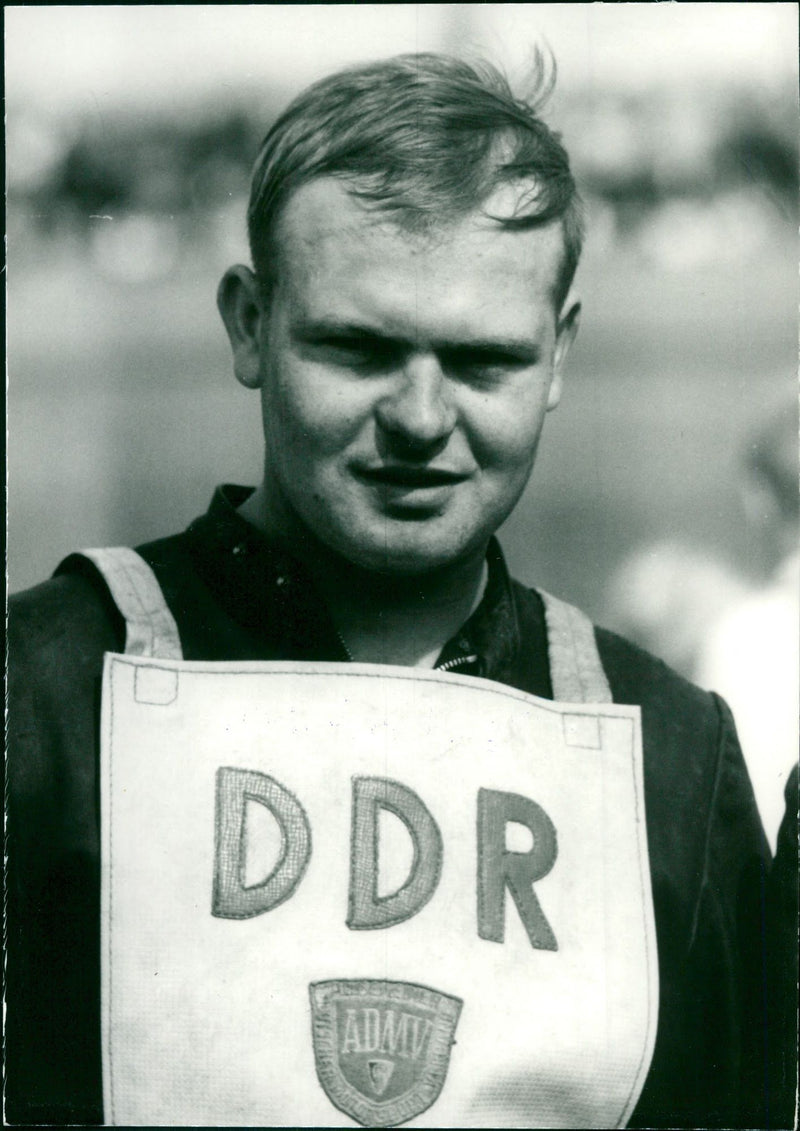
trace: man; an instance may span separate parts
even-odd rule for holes
[[[240,383],[260,391],[265,439],[264,475],[257,489],[225,488],[186,533],[130,551],[77,554],[14,604],[10,823],[9,1114],[13,1120],[204,1123],[401,1123],[425,1111],[433,1126],[770,1126],[762,1079],[759,884],[768,855],[728,709],[609,632],[591,630],[578,613],[509,579],[495,535],[528,481],[545,415],[556,406],[580,308],[572,286],[581,240],[580,209],[566,154],[558,139],[492,69],[421,54],[342,72],[307,90],[272,126],[256,164],[248,219],[254,268],[232,267],[220,283],[219,302]],[[195,877],[190,858],[206,848],[180,831],[208,801],[205,764],[217,772],[214,849]],[[266,878],[252,873],[253,803],[280,826],[276,862]],[[378,811],[403,824],[414,855],[380,891],[378,873],[389,837]],[[190,714],[206,721],[153,757],[165,728],[191,726]],[[639,707],[643,723],[646,846],[641,817]],[[182,882],[161,889],[181,852],[188,860]],[[351,836],[349,865],[331,828]],[[214,865],[210,916],[202,882]],[[508,839],[523,825],[524,849]]]

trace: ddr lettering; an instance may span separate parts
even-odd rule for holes
[[[217,772],[214,875],[211,913],[218,918],[249,919],[271,911],[292,896],[302,880],[311,858],[312,840],[309,820],[299,800],[275,779],[261,772],[222,766]],[[352,930],[372,930],[390,927],[415,917],[432,898],[440,881],[444,844],[438,824],[418,794],[401,783],[384,777],[353,778],[349,883],[346,925]],[[480,788],[477,801],[477,931],[479,938],[503,944],[505,936],[505,893],[508,888],[533,948],[557,951],[557,941],[532,886],[550,872],[557,858],[557,835],[552,820],[539,804],[521,795]],[[282,831],[280,857],[269,875],[258,884],[246,885],[246,805],[251,800],[267,807]],[[391,812],[403,823],[413,845],[413,859],[408,876],[397,890],[385,896],[377,894],[381,853],[379,818],[382,808]],[[377,1023],[368,1009],[361,1017],[351,1016],[346,1023],[347,1051],[362,1051],[378,1040],[378,1046],[416,1047],[416,1030],[411,1021],[387,1016],[379,1040],[371,1026]],[[528,852],[510,852],[506,846],[506,825],[512,822],[528,827],[534,841]]]

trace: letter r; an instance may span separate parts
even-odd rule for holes
[[[532,946],[537,949],[558,950],[558,943],[533,890],[533,883],[547,875],[554,865],[557,855],[557,841],[555,827],[544,809],[533,801],[520,795],[480,788],[478,798],[478,880],[477,884],[478,934],[480,938],[502,943],[504,939],[505,915],[505,887],[509,888]],[[525,825],[533,836],[533,847],[526,853],[509,852],[506,847],[506,825],[509,821]]]

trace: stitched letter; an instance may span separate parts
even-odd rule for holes
[[[262,773],[238,768],[224,767],[217,770],[215,829],[215,866],[212,897],[212,913],[215,917],[235,919],[251,918],[273,909],[292,895],[303,876],[311,856],[311,830],[304,810],[295,797],[272,777]],[[248,886],[245,882],[246,848],[246,805],[249,800],[266,806],[279,824],[281,835],[281,847],[278,861],[269,875],[260,883]]]
[[[350,875],[348,927],[355,930],[384,928],[411,918],[429,901],[439,883],[442,861],[442,839],[440,831],[429,811],[417,794],[399,782],[377,777],[355,777],[353,781],[351,861]],[[414,855],[409,876],[398,890],[386,896],[378,896],[379,852],[378,815],[381,808],[387,809],[403,822],[412,839]]]
[[[555,936],[541,908],[532,886],[552,869],[557,856],[556,830],[550,818],[538,804],[520,795],[480,788],[478,799],[478,873],[477,886],[478,934],[480,938],[500,943],[504,941],[505,917],[505,887],[509,888],[532,946],[537,949],[558,950]],[[527,853],[510,852],[506,847],[506,825],[510,821],[527,827],[533,836],[533,846]]]

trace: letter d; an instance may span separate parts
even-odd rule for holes
[[[354,777],[353,782],[352,835],[348,927],[355,930],[384,928],[401,922],[417,914],[433,895],[440,878],[442,862],[442,838],[438,826],[419,796],[401,783],[379,777]],[[389,810],[404,823],[413,841],[414,857],[410,873],[404,884],[395,893],[382,897],[378,895],[379,854],[378,815],[380,807]]]
[[[254,917],[274,908],[291,896],[302,878],[311,855],[311,830],[304,810],[295,797],[271,776],[262,773],[238,768],[222,767],[217,772],[215,828],[215,866],[212,899],[212,913],[215,917],[237,919]],[[245,810],[247,800],[258,802],[268,808],[280,826],[282,843],[279,859],[272,872],[261,883],[249,886],[244,883],[245,837]]]

